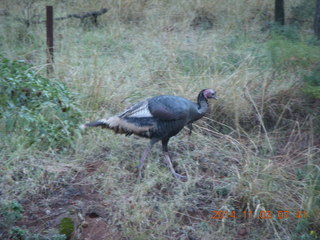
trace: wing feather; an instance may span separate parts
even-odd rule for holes
[[[135,118],[139,118],[152,117],[152,115],[149,110],[148,105],[148,100],[144,100],[133,105],[128,108],[123,112],[118,115],[121,118],[126,118],[130,117]]]
[[[195,103],[193,103],[185,98],[173,96],[161,96],[150,99],[149,104],[149,109],[152,116],[161,120],[168,121],[184,119],[188,119],[190,111],[190,106]]]

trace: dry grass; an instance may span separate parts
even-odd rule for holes
[[[44,152],[1,144],[1,160],[4,164],[0,167],[1,179],[1,198],[8,200],[25,198],[25,205],[40,198],[50,200],[57,193],[78,185],[92,187],[92,192],[99,195],[99,202],[110,215],[100,215],[121,239],[277,239],[316,239],[311,231],[319,236],[319,173],[319,142],[313,126],[313,117],[304,111],[305,103],[298,90],[300,78],[296,68],[289,67],[277,72],[268,57],[268,48],[263,44],[270,37],[268,33],[259,31],[264,22],[272,20],[273,4],[263,0],[239,1],[184,1],[178,4],[171,1],[108,1],[109,12],[100,18],[100,27],[89,30],[81,28],[76,20],[56,23],[55,73],[54,77],[66,82],[78,95],[78,101],[85,114],[84,121],[114,114],[130,104],[146,97],[162,94],[175,94],[194,100],[198,91],[209,86],[218,92],[219,101],[212,102],[208,115],[197,123],[190,141],[184,131],[169,142],[176,170],[188,176],[188,181],[182,182],[173,178],[164,163],[159,146],[155,147],[147,163],[144,179],[138,180],[134,169],[147,141],[133,137],[128,138],[97,129],[88,130],[78,139],[74,150],[64,154],[53,151]],[[1,37],[3,54],[13,58],[26,59],[35,65],[41,74],[45,72],[44,27],[39,25],[25,29],[18,23],[1,23],[1,33],[11,26],[18,30]],[[106,7],[101,0],[91,1],[79,1],[75,4],[56,3],[57,14],[86,11]],[[237,212],[238,219],[212,219],[213,211]],[[277,211],[291,211],[289,219],[277,219]],[[272,219],[256,219],[264,211],[273,211]],[[104,163],[103,167],[89,171],[86,166],[100,161]],[[299,219],[293,214],[304,209],[310,217],[306,219]],[[252,211],[252,218],[243,219],[243,211]],[[287,6],[293,6],[297,1],[286,1]],[[25,36],[31,37],[28,43],[24,42]],[[10,8],[17,16],[19,8],[14,11]],[[75,200],[81,202],[81,196]]]

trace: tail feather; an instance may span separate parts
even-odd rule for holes
[[[82,129],[89,127],[98,127],[107,128],[108,126],[108,125],[105,119],[101,119],[101,120],[94,121],[87,123],[86,123],[82,125],[81,126]]]
[[[125,119],[117,116],[114,116],[107,119],[103,119],[87,123],[82,125],[81,128],[94,127],[98,127],[107,128],[112,130],[116,133],[124,134],[128,135],[135,134],[141,136],[147,137],[149,134],[149,130],[153,127],[155,127],[153,125],[141,126],[135,124],[131,122],[129,122]]]

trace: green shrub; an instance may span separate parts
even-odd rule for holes
[[[17,227],[15,226],[10,229],[10,234],[9,232],[10,239],[15,240],[21,240],[26,239],[27,232],[28,231],[23,229],[19,227]]]
[[[17,202],[16,201],[8,202],[1,201],[0,204],[0,229],[4,229],[9,227],[9,226],[13,224],[20,219],[21,219],[23,210],[22,206]]]
[[[53,233],[45,235],[39,234],[34,234],[30,232],[27,229],[17,226],[17,222],[22,219],[22,215],[24,210],[21,204],[16,201],[11,201],[7,202],[3,201],[0,201],[0,239],[24,240],[66,240],[66,235],[62,234]]]
[[[72,219],[70,218],[63,218],[60,223],[59,226],[59,231],[61,235],[65,235],[69,240],[71,238],[72,234],[74,231],[74,223]]]
[[[315,64],[320,61],[320,47],[316,46],[309,45],[301,41],[293,41],[286,38],[282,36],[273,36],[272,39],[266,42],[268,52],[270,56],[271,60],[273,66],[277,69],[284,67],[296,68],[305,69],[310,67],[310,65]]]
[[[310,73],[304,76],[304,79],[306,84],[304,89],[303,89],[305,94],[310,97],[314,99],[320,99],[320,67],[319,67],[317,68],[316,68]]]
[[[81,116],[81,112],[76,105],[73,96],[64,83],[50,79],[50,80],[39,75],[27,64],[21,61],[10,60],[0,56],[0,128],[3,128],[2,134],[12,140],[18,136],[22,138],[22,142],[28,146],[35,145],[44,149],[49,147],[56,148],[63,148],[71,146],[73,137],[78,134],[78,126]]]
[[[320,99],[320,77],[319,79],[320,73],[320,66],[318,66],[303,76],[304,83],[304,87],[302,90],[310,104],[307,106],[307,110],[311,113],[314,118],[314,123],[315,129],[318,133],[320,130],[320,108],[318,103]]]
[[[20,228],[14,227],[14,224],[22,218],[23,209],[21,205],[18,202],[14,201],[9,202],[1,201],[0,202],[0,239],[1,239],[9,233],[10,237],[10,239],[23,239],[20,237],[24,235],[24,231]]]
[[[299,41],[300,39],[300,33],[298,27],[297,27],[293,25],[284,25],[284,26],[277,24],[272,24],[271,27],[271,34],[275,37],[281,37],[287,40],[295,41]]]
[[[11,240],[65,240],[67,239],[65,235],[61,234],[54,234],[46,236],[45,235],[37,234],[33,234],[31,233],[26,229],[15,226],[11,228],[9,232],[9,236]]]

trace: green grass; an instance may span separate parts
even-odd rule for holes
[[[219,100],[211,102],[207,116],[195,123],[195,130],[189,140],[186,130],[170,140],[169,146],[177,171],[188,176],[188,182],[174,180],[163,159],[160,145],[156,145],[148,158],[143,179],[138,180],[135,168],[148,141],[140,138],[120,136],[101,129],[91,129],[73,137],[55,130],[57,139],[68,139],[63,152],[57,147],[41,148],[41,142],[31,148],[26,144],[31,138],[22,128],[16,127],[12,136],[6,135],[6,141],[0,142],[0,203],[17,202],[24,207],[23,218],[19,220],[3,213],[0,220],[10,218],[10,226],[0,228],[0,239],[15,234],[16,239],[28,239],[33,234],[42,234],[38,239],[44,239],[57,233],[61,219],[72,219],[77,234],[77,230],[96,232],[87,214],[89,208],[98,205],[108,213],[100,215],[109,227],[102,227],[116,235],[112,238],[143,239],[232,239],[242,237],[250,239],[316,239],[319,235],[319,132],[317,125],[319,116],[317,72],[320,53],[319,44],[312,39],[312,34],[294,26],[265,28],[265,22],[272,21],[273,4],[262,0],[240,1],[183,1],[179,4],[172,1],[110,1],[105,5],[104,1],[96,0],[92,2],[82,1],[66,3],[54,2],[56,16],[108,7],[110,11],[99,18],[99,27],[90,29],[82,27],[78,20],[55,21],[55,70],[49,81],[57,81],[75,94],[70,100],[73,107],[78,105],[84,116],[71,117],[75,131],[78,122],[97,119],[117,113],[132,103],[147,97],[163,94],[173,94],[195,100],[200,89],[209,87],[217,91]],[[46,77],[45,29],[43,24],[26,27],[13,17],[26,17],[27,1],[5,2],[4,7],[10,11],[11,16],[0,16],[0,41],[0,49],[4,57],[14,60],[24,60],[31,64],[35,80],[39,76]],[[212,219],[213,212],[220,211],[237,212],[238,219]],[[30,13],[44,17],[44,1],[31,1],[35,4]],[[286,1],[288,19],[294,15],[299,1]],[[38,223],[30,224],[28,217],[29,213],[46,220],[49,226],[45,227]],[[59,212],[63,202],[66,214],[50,218],[47,212]],[[272,211],[272,219],[256,219],[262,211]],[[290,211],[289,219],[277,219],[277,211]],[[299,211],[306,211],[308,217],[298,219],[295,214]],[[252,211],[252,218],[243,219],[243,211]],[[41,127],[37,121],[31,127],[36,133]],[[2,123],[0,131],[3,133],[9,129]],[[28,83],[26,78],[19,86]],[[50,119],[40,111],[45,120]]]

